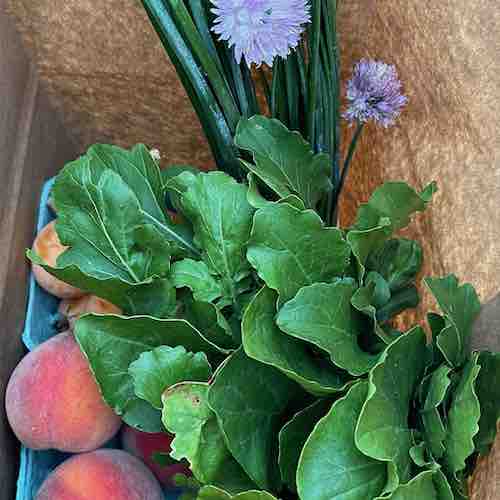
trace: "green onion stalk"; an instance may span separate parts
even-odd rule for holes
[[[235,2],[231,0],[141,0],[151,21],[186,90],[203,128],[218,169],[241,181],[247,173],[241,159],[248,160],[244,151],[237,150],[234,139],[240,119],[263,114],[279,120],[290,130],[299,132],[315,152],[328,155],[331,170],[329,191],[316,208],[328,225],[337,225],[339,201],[364,122],[373,119],[387,126],[406,102],[399,92],[400,86],[393,66],[361,60],[357,82],[354,76],[348,89],[351,105],[346,118],[357,124],[345,161],[341,161],[341,99],[340,62],[337,29],[337,0],[304,0],[256,2]],[[271,5],[263,10],[261,19],[256,8]],[[388,87],[392,94],[387,95]]]

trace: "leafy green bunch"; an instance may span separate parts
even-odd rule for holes
[[[60,171],[52,192],[58,216],[56,230],[66,249],[53,269],[30,251],[29,257],[59,279],[108,300],[123,310],[124,315],[87,315],[77,322],[75,334],[107,402],[128,424],[146,432],[168,431],[175,434],[171,456],[176,460],[187,459],[200,488],[192,494],[200,500],[345,499],[467,499],[465,481],[478,453],[486,452],[495,435],[500,409],[500,355],[469,352],[472,323],[480,308],[472,285],[459,286],[455,276],[425,280],[442,313],[428,316],[433,341],[428,343],[422,326],[403,332],[394,329],[393,317],[419,302],[415,281],[423,260],[419,243],[396,236],[414,214],[425,209],[436,189],[432,183],[419,194],[404,183],[392,182],[379,187],[359,210],[354,224],[345,230],[327,225],[317,212],[329,183],[328,157],[315,153],[301,135],[273,119],[257,116],[239,121],[235,141],[243,153],[247,182],[239,182],[223,172],[202,173],[191,167],[174,166],[162,172],[143,145],[129,151],[99,144]]]

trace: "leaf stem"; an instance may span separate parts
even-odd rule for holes
[[[332,224],[337,224],[338,210],[338,203],[345,184],[358,142],[364,126],[364,122],[358,122],[355,132],[351,141],[347,155],[338,184],[334,190],[333,196],[331,197],[333,202],[331,207],[329,207],[329,216],[330,214],[329,223]]]
[[[166,51],[176,68],[180,78],[193,104],[204,130],[219,168],[240,180],[243,174],[237,156],[237,152],[233,142],[233,135],[223,112],[213,92],[187,43],[184,39],[172,16],[166,0],[142,0],[143,5]]]
[[[316,136],[315,131],[317,104],[317,96],[319,81],[320,59],[319,55],[320,51],[321,19],[321,0],[315,0],[313,3],[313,24],[310,32],[309,45],[310,58],[309,63],[309,68],[310,72],[309,79],[309,101],[307,121],[307,132],[310,143],[316,145]]]
[[[143,216],[149,219],[154,226],[161,231],[165,235],[167,239],[174,241],[184,248],[192,252],[195,256],[200,257],[201,255],[200,251],[190,242],[185,238],[174,230],[153,217],[148,213],[141,209]]]
[[[181,31],[190,47],[192,53],[198,60],[202,69],[205,73],[210,84],[220,103],[230,128],[233,133],[241,116],[238,109],[228,83],[224,77],[220,72],[216,61],[199,32],[185,5],[183,0],[169,0],[177,26]]]

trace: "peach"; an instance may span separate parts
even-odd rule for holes
[[[61,244],[55,229],[55,221],[52,221],[41,230],[34,241],[33,247],[33,251],[43,259],[46,263],[52,267],[56,267],[57,257],[68,248]],[[58,279],[53,276],[40,266],[36,264],[32,264],[32,269],[34,277],[39,285],[48,292],[57,297],[62,299],[71,298],[77,298],[84,295],[83,291],[68,284]]]
[[[121,420],[104,401],[94,378],[90,370],[88,362],[71,333],[65,332],[53,337],[24,357],[14,371],[8,384],[6,394],[6,409],[9,422],[18,439],[27,447],[39,450],[52,448],[68,452],[81,452],[95,450],[114,436],[121,426]]]
[[[103,449],[92,452],[73,456],[64,462],[51,473],[42,485],[35,499],[40,500],[164,500],[160,485],[149,470],[137,459],[124,451]]]
[[[159,465],[153,458],[156,453],[167,454],[172,450],[170,446],[174,436],[167,433],[144,433],[126,425],[122,427],[121,440],[123,449],[142,460],[162,484],[170,487],[174,486],[172,479],[177,474],[182,474],[188,476],[192,476],[187,462],[178,462],[166,456],[168,464],[164,465]]]
[[[59,308],[59,313],[66,318],[69,324],[69,327],[72,331],[76,322],[80,316],[87,313],[106,314],[120,314],[123,312],[118,307],[109,302],[94,295],[87,295],[76,299],[66,299],[61,302]]]

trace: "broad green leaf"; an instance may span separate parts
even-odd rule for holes
[[[294,416],[281,430],[279,434],[279,463],[282,479],[289,489],[295,492],[297,491],[296,480],[297,469],[302,450],[309,436],[313,430],[319,419],[325,416],[331,408],[331,401],[325,399],[317,401],[294,415]]]
[[[445,451],[444,458],[447,468],[451,473],[455,474],[465,468],[467,458],[475,451],[474,438],[479,431],[480,409],[479,399],[476,394],[475,385],[481,368],[478,362],[478,354],[474,354],[470,361],[465,365],[458,385],[454,391],[448,415],[447,430],[445,441]]]
[[[176,435],[171,445],[171,457],[177,460],[187,459],[191,469],[196,479],[205,484],[209,483],[218,484],[223,483],[226,475],[231,474],[230,481],[235,481],[239,478],[246,483],[246,488],[251,488],[252,484],[238,465],[234,461],[225,443],[215,415],[208,405],[208,393],[209,387],[207,383],[185,382],[173,386],[166,391],[163,396],[163,411],[162,420],[167,430]]]
[[[410,218],[414,213],[424,211],[427,205],[431,200],[433,195],[437,191],[437,187],[435,183],[431,183],[420,193],[418,193],[404,182],[387,182],[374,191],[369,200],[366,204],[362,204],[358,211],[355,223],[353,227],[354,230],[366,231],[377,227],[383,218],[389,218],[391,231],[394,232],[407,226],[410,222]]]
[[[431,312],[427,314],[427,319],[432,335],[433,339],[436,339],[441,332],[446,326],[445,318],[437,313]]]
[[[246,247],[250,234],[254,210],[247,200],[247,194],[248,188],[222,172],[211,172],[187,177],[186,188],[181,199],[183,214],[190,220],[193,225],[195,236],[194,241],[197,246],[202,249],[202,256],[209,269],[210,273],[221,277],[225,291],[234,303],[237,297],[236,284],[250,274],[250,266],[246,259]]]
[[[428,360],[429,369],[434,366],[434,367],[446,361],[440,350],[436,347],[437,339],[440,334],[446,327],[446,322],[444,317],[436,313],[431,312],[427,314],[427,322],[429,326],[431,334],[431,341],[428,346],[429,354],[429,362]]]
[[[454,475],[448,475],[446,477],[448,484],[453,492],[453,496],[452,500],[470,500],[469,493],[468,482],[466,477],[458,477]]]
[[[368,202],[359,208],[355,223],[347,234],[347,239],[351,246],[358,263],[361,279],[364,274],[366,261],[372,252],[377,251],[392,234],[408,225],[413,214],[426,208],[436,190],[435,183],[429,184],[420,195],[404,182],[389,182],[384,184],[373,193]]]
[[[346,239],[350,246],[353,254],[356,259],[359,278],[361,281],[364,278],[366,262],[372,252],[381,246],[386,239],[392,234],[391,220],[384,216],[373,228],[363,229],[364,230],[352,229],[347,232]]]
[[[435,473],[434,476],[434,484],[437,494],[437,500],[457,500],[459,499],[454,497],[452,489],[449,483],[447,478],[440,467],[434,466]]]
[[[242,326],[243,346],[247,355],[252,358],[263,363],[273,366],[298,383],[307,391],[317,395],[334,393],[343,390],[348,382],[348,375],[322,362],[308,351],[307,344],[284,334],[275,324],[277,294],[265,286],[254,298],[248,307],[243,318]]]
[[[247,176],[248,184],[248,188],[247,199],[250,205],[257,210],[258,209],[263,208],[268,205],[269,201],[261,194],[259,190],[258,179],[255,175],[250,172]]]
[[[443,278],[425,278],[425,283],[435,298],[446,318],[446,327],[437,338],[436,343],[439,349],[447,361],[453,366],[459,366],[464,360],[468,353],[472,329],[472,325],[480,310],[480,302],[472,285],[466,284],[459,286],[457,276],[449,275]]]
[[[348,264],[350,250],[338,228],[325,228],[319,216],[312,210],[300,211],[287,204],[272,204],[256,212],[247,254],[248,259],[269,288],[279,292],[281,304],[293,298],[300,288],[322,281],[327,282],[342,275]]]
[[[381,340],[386,344],[390,344],[394,340],[394,336],[387,332],[379,325],[377,315],[377,310],[374,304],[376,300],[375,296],[376,292],[376,288],[374,283],[371,283],[366,286],[361,287],[355,291],[351,298],[351,304],[356,310],[370,318],[372,325],[373,331],[376,335]]]
[[[184,238],[181,227],[172,225],[163,209],[162,190],[159,169],[143,146],[138,146],[131,152],[110,146],[99,145],[92,147],[86,155],[66,166],[57,177],[53,190],[54,201],[58,209],[57,232],[62,243],[69,247],[59,258],[55,268],[50,268],[30,251],[27,256],[58,278],[113,302],[129,314],[144,313],[166,316],[170,307],[162,306],[160,295],[166,291],[167,280],[159,284],[154,282],[167,276],[170,268],[170,255],[182,250],[194,249],[188,238]],[[142,311],[136,302],[148,307]]]
[[[430,377],[428,388],[423,408],[420,411],[424,427],[424,434],[426,442],[435,458],[439,459],[443,456],[444,450],[444,442],[446,435],[446,430],[438,408],[442,405],[451,383],[450,376],[451,368],[445,365],[441,365]]]
[[[224,316],[218,306],[205,302],[198,302],[189,297],[182,296],[182,317],[188,321],[210,341],[222,349],[229,350],[233,349],[239,346],[241,342],[236,342],[235,336],[229,323]]]
[[[53,190],[54,201],[58,210],[58,234],[64,244],[71,246],[72,239],[80,240],[80,236],[93,236],[97,234],[105,241],[90,240],[99,248],[117,246],[118,251],[123,244],[119,239],[110,241],[118,230],[117,226],[121,219],[127,219],[132,228],[141,215],[141,223],[153,225],[158,232],[176,248],[189,252],[196,252],[191,240],[192,236],[185,226],[173,224],[166,213],[162,182],[160,170],[143,145],[138,145],[131,151],[107,145],[97,145],[90,148],[87,154],[66,166],[58,175]],[[78,261],[85,266],[83,257]],[[110,255],[112,262],[118,258]],[[85,241],[78,241],[82,246]],[[141,214],[136,214],[137,209]]]
[[[172,481],[175,486],[179,488],[183,488],[184,490],[178,500],[195,500],[197,496],[197,493],[200,488],[200,484],[198,480],[192,476],[188,476],[182,473],[177,473],[172,477]],[[175,461],[168,455],[169,460]],[[189,496],[183,496],[187,494]]]
[[[392,293],[404,288],[413,282],[421,269],[423,260],[423,254],[422,247],[415,241],[402,238],[388,240],[380,249],[370,255],[367,264],[367,269],[376,271],[385,278]]]
[[[142,353],[150,351],[161,346],[175,347],[180,345],[193,352],[203,351],[212,356],[219,355],[220,350],[185,320],[170,319],[162,320],[146,316],[139,316],[128,318],[111,315],[107,316],[87,315],[76,321],[75,336],[83,352],[88,359],[92,370],[105,400],[128,424],[141,429],[141,413],[137,407],[144,408],[145,403],[135,395],[133,378],[128,371],[130,364],[138,359]]]
[[[304,211],[306,208],[303,202],[300,198],[295,195],[290,195],[277,201],[276,203],[281,204],[286,204],[290,205],[298,210]]]
[[[298,132],[291,132],[280,121],[262,116],[255,116],[249,119],[242,119],[238,126],[235,138],[235,142],[237,146],[252,153],[255,164],[243,162],[246,167],[263,181],[277,194],[280,199],[292,194],[297,194],[304,202],[307,208],[315,208],[317,204],[332,188],[330,180],[330,163],[329,156],[325,154],[314,154],[311,147]]]
[[[421,442],[415,445],[410,448],[409,454],[414,463],[419,467],[424,467],[430,464],[427,458],[426,442]]]
[[[149,402],[155,408],[162,409],[162,394],[168,388],[183,381],[207,382],[212,374],[211,367],[205,354],[201,352],[197,353],[188,352],[183,346],[171,347],[165,345],[156,348],[151,351],[143,352],[136,361],[132,362],[129,367],[129,372],[133,379],[135,394],[142,399]]]
[[[190,173],[194,175],[197,175],[202,172],[197,167],[185,164],[171,164],[173,165],[168,165],[168,167],[162,170],[161,169],[161,173],[163,188],[165,190],[171,189],[173,187],[171,184],[172,182],[175,186],[175,183],[174,179],[179,176],[185,172]]]
[[[159,167],[151,155],[149,150],[142,144],[138,144],[129,151],[113,145],[97,144],[89,148],[86,156],[90,158],[90,160],[114,171],[132,188],[141,205],[146,212],[156,219],[161,220],[165,217],[163,198],[163,183]]]
[[[292,194],[285,197],[275,202],[274,201],[270,201],[264,198],[259,191],[258,186],[258,182],[257,178],[254,174],[250,173],[247,175],[249,187],[247,197],[249,204],[256,209],[264,208],[271,203],[287,203],[300,210],[304,210],[307,208],[301,198],[296,195]]]
[[[40,265],[48,272],[57,278],[65,282],[70,283],[82,290],[107,300],[122,309],[125,314],[132,315],[146,314],[162,318],[168,318],[175,312],[176,304],[176,296],[175,289],[168,278],[150,278],[143,283],[133,284],[112,276],[96,278],[88,275],[75,265],[53,268],[48,265],[29,249],[26,256],[34,263]]]
[[[391,299],[382,307],[378,309],[376,317],[379,322],[386,322],[406,310],[412,308],[416,308],[420,301],[418,290],[413,284],[406,287],[391,294]]]
[[[111,170],[104,170],[96,175],[91,186],[87,176],[92,177],[92,165],[83,163],[71,165],[63,170],[57,179],[53,190],[58,200],[58,217],[56,229],[62,243],[70,248],[58,257],[57,268],[76,266],[87,275],[100,279],[116,278],[133,285],[141,284],[149,278],[166,276],[170,268],[171,245],[158,230],[145,218],[138,200],[134,193],[118,174]]]
[[[363,328],[362,316],[351,305],[351,300],[357,288],[356,282],[350,278],[338,280],[330,284],[320,283],[302,288],[293,299],[286,303],[279,312],[276,320],[279,328],[291,336],[311,343],[328,353],[332,362],[338,367],[347,371],[353,375],[361,375],[368,372],[371,367],[377,362],[378,357],[362,350],[357,339]]]
[[[267,492],[254,490],[243,492],[233,496],[221,489],[213,486],[204,486],[198,493],[197,500],[278,500],[274,496]]]
[[[364,500],[371,499],[382,492],[387,479],[386,464],[366,456],[357,449],[355,442],[355,433],[356,423],[367,394],[367,383],[360,382],[351,388],[345,397],[335,402],[328,414],[319,421],[307,440],[300,457],[297,474],[297,482],[300,500],[316,500],[320,499],[339,500]]]
[[[354,307],[371,319],[376,335],[387,344],[394,340],[395,336],[389,331],[387,322],[402,312],[409,308],[416,308],[420,300],[418,291],[414,285],[410,285],[405,288],[391,293],[385,280],[377,273],[372,271],[367,275],[371,278],[366,280],[366,285],[359,288],[354,295],[351,302]]]
[[[148,402],[136,397],[127,403],[126,411],[121,416],[122,420],[128,425],[142,432],[151,433],[160,433],[165,431],[161,421],[161,412],[155,408]]]
[[[254,482],[263,489],[273,490],[280,484],[280,476],[278,468],[278,434],[281,417],[289,401],[297,391],[297,386],[277,370],[248,358],[242,349],[238,349],[217,372],[209,391],[209,404],[215,412],[231,453]]]
[[[442,500],[437,491],[434,482],[434,471],[424,471],[407,483],[398,486],[398,488],[389,496],[378,497],[374,500],[383,500],[387,499],[394,500]]]
[[[483,454],[487,454],[492,443],[494,442],[497,431],[497,424],[500,418],[500,353],[481,352],[479,356],[479,362],[481,369],[476,384],[476,392],[479,399],[481,411],[481,415],[479,423],[479,431],[475,438],[475,448]]]
[[[361,452],[372,458],[394,464],[398,479],[402,484],[410,479],[411,467],[409,451],[412,446],[412,432],[409,426],[408,418],[411,410],[411,402],[416,389],[424,373],[425,365],[422,361],[426,355],[426,340],[425,333],[419,326],[398,338],[386,348],[376,366],[369,373],[369,390],[367,398],[360,415],[356,431],[356,443]]]
[[[171,281],[176,288],[189,287],[193,293],[195,300],[202,302],[213,302],[222,296],[223,290],[220,283],[210,272],[207,265],[202,261],[195,261],[191,259],[185,259],[176,262],[172,265],[171,276]]]
[[[177,209],[182,209],[182,205],[180,199],[187,190],[192,183],[195,182],[195,177],[202,172],[194,172],[188,169],[183,169],[175,175],[167,177],[169,178],[164,181],[164,185],[168,192],[169,196],[175,195],[175,200],[177,201],[176,206]]]
[[[382,275],[375,271],[370,271],[366,276],[365,283],[368,287],[372,283],[374,287],[373,304],[377,310],[386,305],[391,299],[391,291],[388,283]]]

